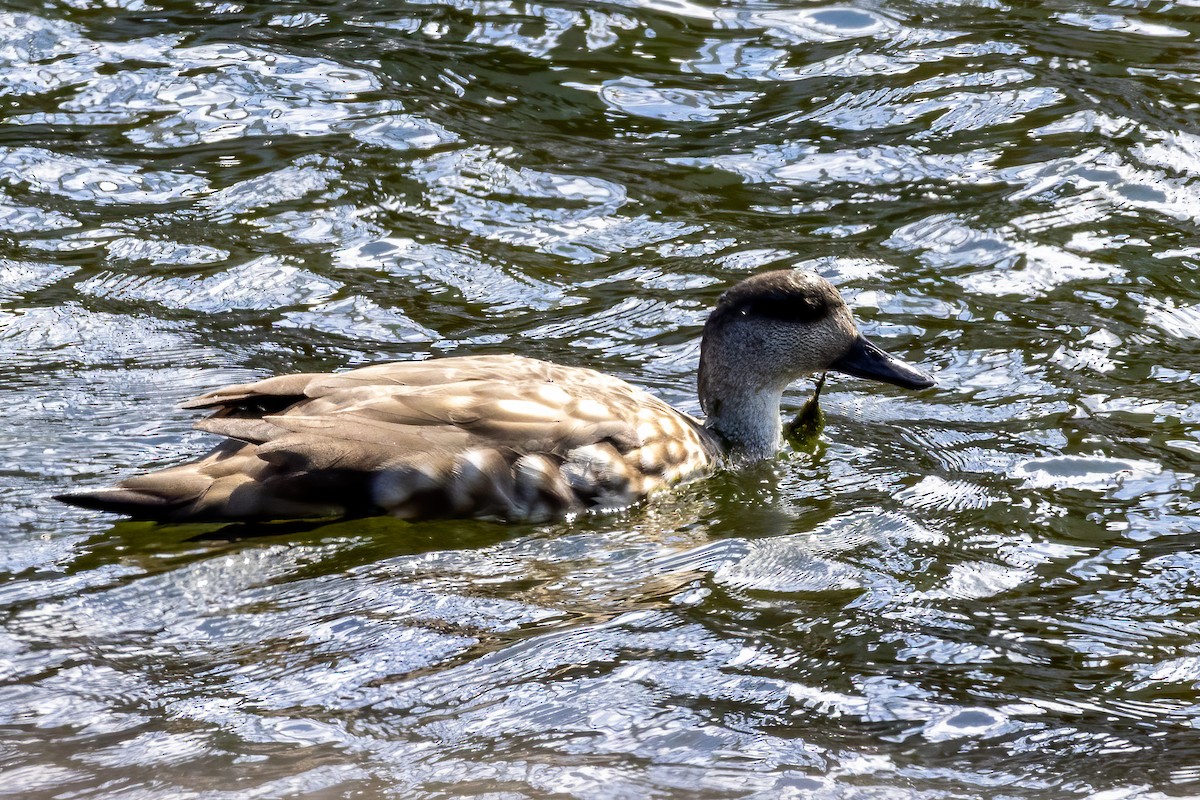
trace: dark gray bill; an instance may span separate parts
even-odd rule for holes
[[[922,389],[934,386],[936,382],[934,378],[924,371],[901,360],[885,352],[860,334],[847,352],[830,366],[830,369],[857,377],[880,381],[909,389]]]

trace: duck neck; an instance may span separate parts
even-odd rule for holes
[[[739,462],[751,462],[763,460],[774,456],[780,448],[782,429],[780,417],[780,405],[783,387],[734,386],[725,384],[715,391],[704,392],[702,387],[701,402],[707,413],[705,427],[716,434],[723,440],[732,459]]]

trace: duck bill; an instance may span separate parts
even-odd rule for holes
[[[889,354],[860,334],[847,352],[830,366],[830,369],[856,377],[879,381],[899,386],[908,389],[925,389],[935,385],[936,381],[930,374]]]

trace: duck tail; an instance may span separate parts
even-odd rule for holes
[[[53,499],[64,503],[83,508],[125,515],[140,519],[160,519],[169,517],[180,508],[190,502],[193,498],[182,499],[174,498],[146,490],[116,486],[55,495]]]
[[[189,510],[210,491],[214,483],[213,478],[204,473],[205,459],[167,469],[132,477],[111,486],[55,495],[55,500],[79,507],[126,515],[136,518],[165,521],[188,515]],[[233,449],[223,446],[218,447],[218,451]]]
[[[260,446],[231,439],[222,443],[200,460],[128,478],[112,486],[55,495],[56,500],[75,506],[159,522],[218,522],[336,516],[345,513],[345,500],[362,494],[359,505],[370,506],[369,483],[352,470],[343,475],[327,470],[310,477],[302,471],[297,475],[268,461],[272,454],[260,454]]]

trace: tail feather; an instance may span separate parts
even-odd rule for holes
[[[259,457],[260,446],[231,439],[224,442],[199,461],[132,477],[114,486],[57,495],[54,499],[80,507],[157,521],[219,521],[324,517],[341,515],[356,510],[373,508],[369,473],[336,465],[311,471],[312,464],[300,455],[294,470]]]
[[[55,500],[83,508],[127,515],[137,518],[149,519],[167,517],[182,506],[190,502],[193,498],[182,499],[168,497],[148,491],[121,487],[108,487],[98,489],[54,495]]]
[[[55,496],[56,500],[84,508],[127,515],[139,519],[162,520],[190,518],[216,480],[225,474],[236,473],[239,464],[238,453],[254,447],[234,440],[229,440],[219,445],[205,457],[195,462],[131,477],[113,486],[66,493]]]

